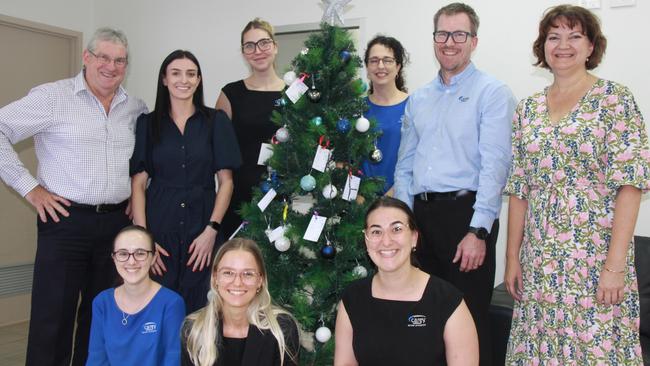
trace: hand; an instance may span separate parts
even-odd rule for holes
[[[455,256],[451,262],[456,263],[460,260],[460,272],[468,272],[476,269],[483,264],[486,253],[486,245],[484,240],[480,240],[473,233],[467,233],[460,243],[458,244]]]
[[[42,222],[47,222],[47,213],[57,224],[60,220],[57,214],[58,213],[68,218],[69,214],[65,207],[68,207],[72,204],[66,199],[48,191],[40,185],[38,185],[24,196],[27,201],[35,207]]]
[[[131,221],[133,220],[133,216],[132,203],[131,199],[129,198],[127,206],[125,210],[125,215],[127,215]]]
[[[170,256],[168,252],[164,249],[157,243],[155,243],[155,248],[156,250],[154,256],[154,261],[151,270],[154,274],[158,276],[162,276],[167,270],[162,260],[161,255],[168,257]]]
[[[204,230],[192,243],[189,248],[188,253],[192,253],[187,264],[188,267],[193,265],[192,271],[201,271],[210,264],[212,252],[217,234],[217,231],[208,226]]]
[[[504,280],[507,291],[515,300],[520,301],[522,297],[523,291],[523,283],[521,267],[520,262],[518,258],[514,259],[508,259],[506,263],[506,267],[505,271]]]
[[[624,281],[625,273],[613,273],[603,269],[601,272],[598,285],[596,296],[597,301],[602,304],[611,305],[618,304],[622,302],[624,298]]]

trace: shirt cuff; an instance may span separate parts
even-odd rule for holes
[[[37,186],[40,185],[38,181],[28,173],[26,173],[17,180],[18,181],[13,182],[12,186],[16,191],[19,194],[24,197]]]
[[[494,220],[493,216],[491,214],[479,212],[480,211],[475,211],[469,226],[474,227],[478,228],[482,227],[486,229],[490,233]]]

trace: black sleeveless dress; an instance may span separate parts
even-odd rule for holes
[[[266,167],[257,165],[261,143],[268,143],[279,127],[270,121],[271,112],[276,108],[275,103],[282,95],[282,91],[256,91],[247,89],[243,79],[229,84],[223,87],[222,91],[227,97],[231,105],[233,125],[242,156],[243,163],[240,168],[233,172],[234,189],[229,208],[222,223],[222,231],[227,239],[235,231],[242,221],[241,217],[236,213],[242,202],[249,202],[251,198],[251,188],[261,183],[261,175],[266,172]]]
[[[446,365],[445,348],[443,336],[445,323],[462,301],[462,293],[449,283],[431,275],[422,297],[419,301],[399,301],[374,298],[371,292],[372,277],[353,282],[343,293],[342,300],[351,322],[353,330],[353,350],[359,365],[385,366],[406,365],[412,366],[427,365]]]

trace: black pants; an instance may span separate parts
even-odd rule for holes
[[[480,355],[480,366],[487,366],[492,364],[489,318],[489,308],[494,284],[495,270],[495,248],[499,226],[498,220],[495,220],[486,243],[486,255],[483,265],[477,269],[469,272],[463,272],[459,270],[460,261],[452,263],[458,245],[467,233],[474,210],[475,195],[471,194],[453,199],[430,201],[421,201],[416,197],[414,204],[414,212],[422,237],[421,245],[417,252],[417,256],[421,269],[446,280],[454,285],[463,292],[464,298],[476,324],[479,337]]]
[[[99,292],[115,284],[115,268],[110,256],[113,239],[119,230],[131,223],[122,209],[108,213],[99,214],[90,209],[69,207],[70,217],[59,216],[62,220],[57,224],[49,218],[48,223],[43,223],[38,219],[38,234],[33,283],[31,313],[27,352],[26,365],[48,366],[53,365],[69,365],[72,355],[73,332],[76,319],[77,328],[74,337],[74,350],[73,365],[86,365],[91,317],[92,301]]]

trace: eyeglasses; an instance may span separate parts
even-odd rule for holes
[[[119,250],[112,253],[114,259],[120,262],[124,262],[128,261],[131,256],[137,261],[145,261],[148,257],[150,253],[154,252],[150,250],[140,249],[136,249],[133,253],[126,250]]]
[[[243,53],[248,55],[249,54],[253,54],[258,47],[260,51],[268,51],[272,46],[275,42],[269,38],[263,38],[255,42],[248,42],[244,43],[241,47]]]
[[[119,68],[125,67],[129,60],[125,57],[111,58],[109,56],[102,54],[96,54],[89,50],[87,51],[92,55],[98,60],[101,65],[107,65],[111,63],[114,63],[116,67],[121,67]]]
[[[217,279],[219,283],[225,284],[229,284],[235,281],[236,277],[240,277],[241,281],[246,285],[252,286],[256,284],[260,274],[253,270],[245,270],[241,272],[238,272],[231,269],[222,269],[217,271]]]
[[[367,241],[373,244],[377,244],[383,240],[386,233],[391,240],[396,240],[400,238],[404,235],[405,231],[406,225],[399,223],[393,225],[386,231],[379,227],[373,227],[369,229],[362,230]]]
[[[389,57],[387,56],[382,58],[374,57],[370,58],[368,61],[368,65],[373,67],[377,67],[381,61],[385,67],[390,67],[395,65],[396,61],[397,60],[393,57]]]
[[[435,31],[433,33],[434,43],[446,43],[451,35],[451,37],[455,43],[465,43],[469,36],[475,36],[472,33],[464,31],[456,31],[452,32],[444,31]]]

